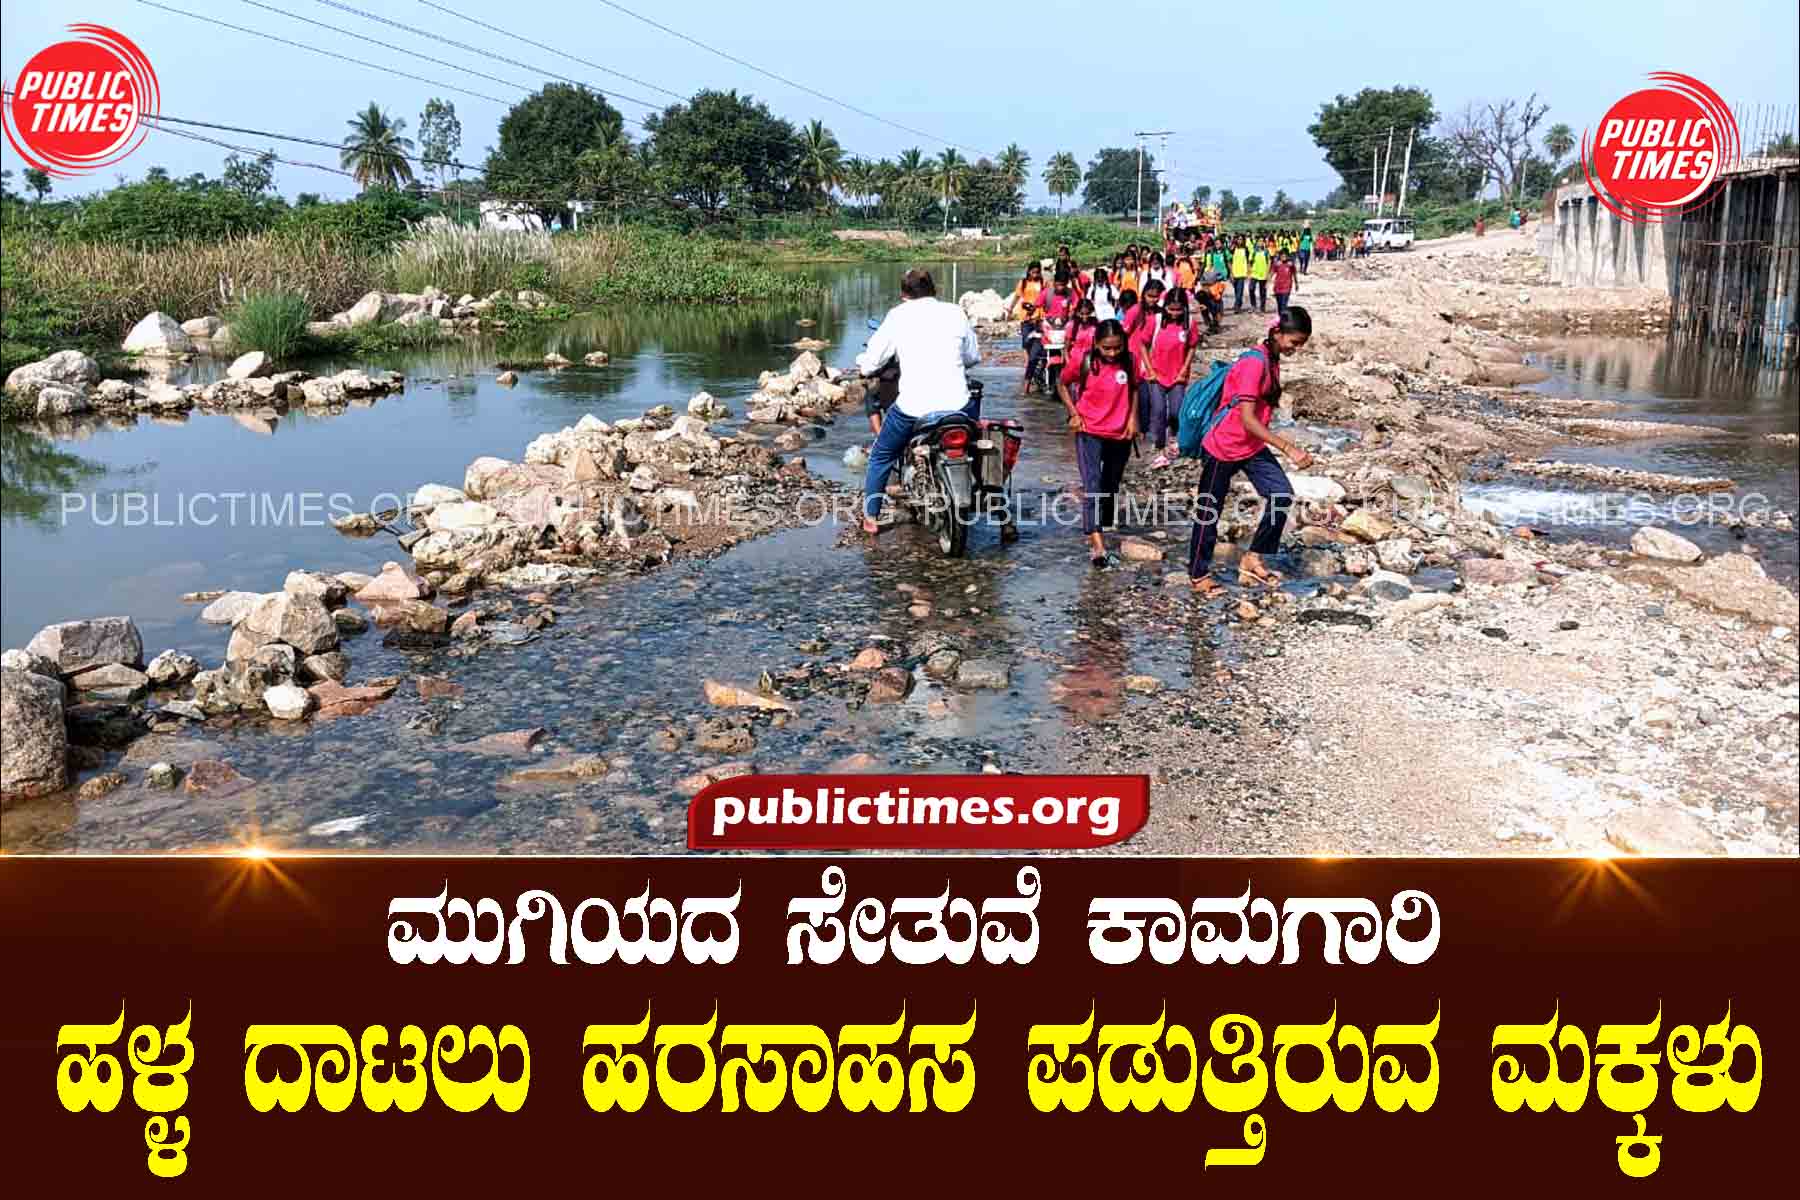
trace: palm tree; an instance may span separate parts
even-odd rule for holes
[[[413,180],[413,172],[406,156],[413,150],[413,141],[403,135],[406,124],[405,118],[388,118],[373,100],[369,106],[347,122],[352,131],[342,144],[340,165],[350,172],[365,191],[375,186],[394,189]]]
[[[832,132],[816,119],[808,123],[800,135],[801,173],[818,193],[821,207],[829,207],[831,200],[831,189],[843,181],[843,149]]]
[[[941,195],[944,208],[944,231],[948,230],[949,209],[951,200],[960,193],[968,171],[968,163],[955,148],[947,148],[938,156],[932,167],[932,184]]]
[[[1564,156],[1570,153],[1576,142],[1569,124],[1559,122],[1551,126],[1544,136],[1543,143],[1546,150],[1551,156],[1553,168],[1559,164]]]
[[[902,152],[897,162],[898,181],[902,187],[928,182],[928,165],[923,153],[917,146]]]
[[[1785,133],[1771,139],[1763,149],[1762,156],[1773,158],[1791,158],[1800,157],[1800,147],[1797,147],[1795,135],[1791,133]]]
[[[1028,177],[1028,170],[1031,160],[1030,155],[1015,143],[1008,145],[998,158],[997,166],[1007,182],[1016,188],[1022,188]]]
[[[844,186],[851,197],[856,200],[863,216],[868,216],[868,200],[879,192],[878,166],[860,157],[851,157],[844,166]]]
[[[1046,167],[1043,178],[1051,194],[1057,197],[1059,216],[1062,211],[1063,198],[1074,193],[1081,183],[1081,168],[1073,154],[1065,151],[1053,155]]]

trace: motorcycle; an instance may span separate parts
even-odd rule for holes
[[[969,403],[965,408],[925,417],[916,424],[898,461],[902,506],[937,539],[941,554],[953,558],[965,555],[970,527],[979,519],[998,517],[1002,542],[1015,541],[1019,535],[1013,516],[1012,474],[1022,448],[1023,423],[1015,419],[987,419],[979,416],[985,387],[981,381],[968,382]]]
[[[1069,320],[1064,317],[1054,317],[1043,321],[1044,352],[1042,359],[1044,369],[1040,381],[1040,393],[1049,396],[1055,397],[1055,382],[1060,376],[1067,361]]]
[[[1026,370],[1025,393],[1049,394],[1050,378],[1046,370],[1046,340],[1042,320],[1029,316],[1022,326],[1022,342],[1026,357]]]

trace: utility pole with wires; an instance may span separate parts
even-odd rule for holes
[[[1176,131],[1165,130],[1161,131],[1138,131],[1135,135],[1138,140],[1137,198],[1135,224],[1141,229],[1144,174],[1144,139],[1154,136],[1161,139],[1160,147],[1166,154],[1167,137]],[[1160,189],[1159,187],[1158,201],[1159,223],[1160,221]]]
[[[1410,158],[1416,127],[1409,129],[1402,170],[1396,216],[1403,216],[1410,172]]]
[[[1377,198],[1377,204],[1376,217],[1382,216],[1385,204],[1385,190],[1388,171],[1391,166],[1392,147],[1394,130],[1391,124],[1388,131],[1386,150],[1376,194]]]

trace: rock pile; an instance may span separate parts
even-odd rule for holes
[[[551,301],[543,293],[530,289],[511,292],[497,289],[481,299],[466,293],[455,299],[434,285],[419,293],[368,292],[348,309],[332,315],[327,321],[315,323],[315,331],[327,334],[334,331],[378,324],[390,324],[408,327],[433,319],[449,329],[474,331],[485,322],[493,327],[505,327],[504,314],[517,310],[532,311],[548,307]]]
[[[267,354],[252,351],[235,359],[224,378],[205,385],[192,384],[179,386],[157,381],[137,385],[120,379],[102,379],[95,360],[79,351],[66,349],[37,362],[22,365],[9,374],[4,387],[9,396],[40,418],[70,417],[93,411],[109,413],[180,412],[195,408],[252,411],[268,419],[297,404],[315,411],[331,411],[403,389],[404,377],[397,372],[348,370],[317,378],[302,370],[274,372]]]

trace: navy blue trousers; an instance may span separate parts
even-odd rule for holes
[[[1292,485],[1270,449],[1265,447],[1250,458],[1234,462],[1217,460],[1208,455],[1204,459],[1197,501],[1199,508],[1191,534],[1189,573],[1191,578],[1202,578],[1209,573],[1216,548],[1219,518],[1224,508],[1232,480],[1241,470],[1264,501],[1264,512],[1250,547],[1251,551],[1260,555],[1273,553],[1279,550],[1282,532],[1293,501]]]

